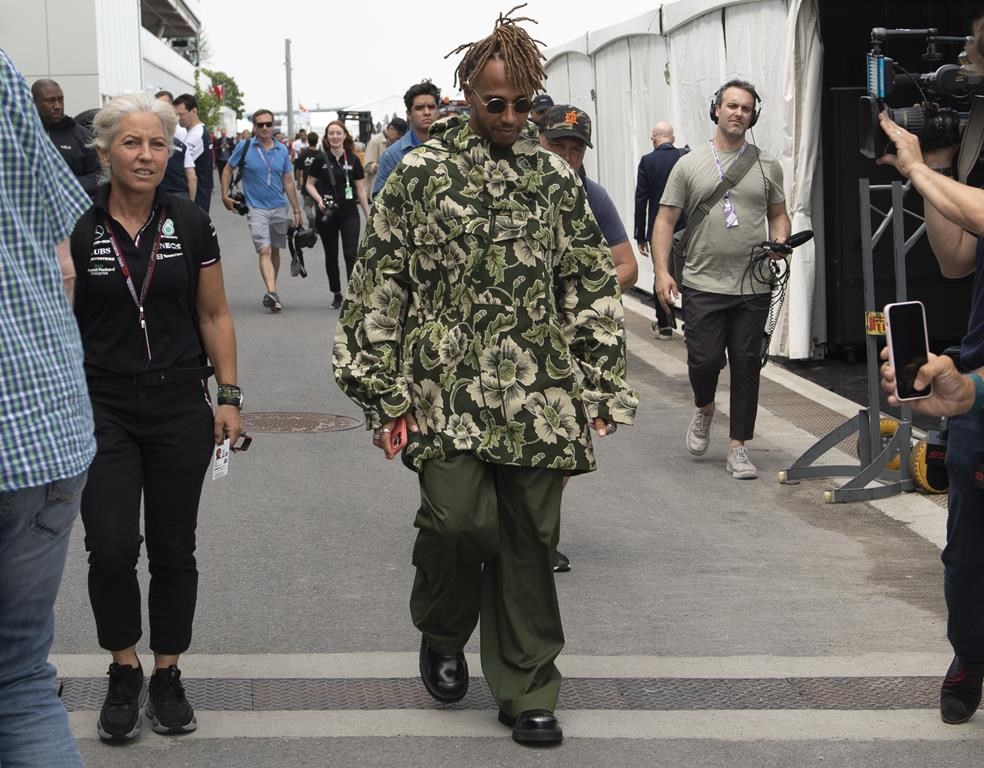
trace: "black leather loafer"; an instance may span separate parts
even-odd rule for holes
[[[544,745],[561,743],[563,737],[563,733],[554,714],[548,710],[532,710],[526,711],[514,718],[500,710],[498,714],[499,722],[512,728],[514,741],[521,744],[535,745],[539,744]]]
[[[433,698],[442,703],[453,703],[459,701],[466,695],[468,688],[468,667],[463,651],[453,655],[443,655],[432,650],[422,637],[419,658],[419,663],[421,678],[427,690]]]

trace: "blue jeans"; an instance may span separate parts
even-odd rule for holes
[[[86,476],[85,472],[75,477],[32,488],[0,493],[0,768],[58,768],[82,766],[82,760],[70,730],[66,713],[57,693],[54,669],[47,661],[54,633],[53,607],[62,576],[71,529],[78,513]]]
[[[948,637],[956,654],[970,667],[984,672],[984,558],[981,553],[984,548],[984,491],[976,485],[975,471],[978,464],[984,462],[984,416],[978,413],[959,416],[950,420],[946,459],[949,484],[947,543],[941,556],[944,566],[944,589],[948,610]]]

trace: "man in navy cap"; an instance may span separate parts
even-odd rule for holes
[[[529,120],[542,129],[548,110],[555,105],[553,100],[548,94],[540,94],[532,99],[532,109],[529,115]]]
[[[587,177],[583,167],[583,161],[587,148],[593,148],[591,141],[592,129],[590,115],[571,105],[551,105],[545,112],[540,131],[539,142],[542,147],[562,157],[578,175],[583,183],[590,210],[596,219],[612,255],[620,288],[623,293],[634,285],[638,276],[638,266],[626,231],[614,203],[605,189],[600,185]],[[570,559],[558,550],[555,553],[554,569],[557,573],[570,570]],[[539,96],[544,98],[552,101],[549,96]]]

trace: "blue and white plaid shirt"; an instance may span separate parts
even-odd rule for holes
[[[4,51],[0,48],[0,330],[0,492],[24,489],[77,475],[87,468],[95,453],[92,414],[84,374],[81,342],[75,318],[68,304],[55,251],[56,244],[66,238],[91,201],[44,132],[26,83]]]

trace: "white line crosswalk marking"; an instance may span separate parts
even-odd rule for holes
[[[851,677],[902,677],[935,675],[948,667],[952,653],[871,653],[854,656],[805,657],[747,656],[691,658],[686,657],[561,655],[556,662],[561,672],[567,678],[722,678]],[[316,678],[351,679],[415,678],[418,674],[417,653],[380,653],[211,655],[192,654],[182,657],[181,666],[183,678],[242,678],[265,679]],[[103,676],[108,665],[108,655],[84,654],[56,654],[49,657],[62,678]]]
[[[642,711],[572,710],[557,712],[567,739],[717,740],[735,742],[770,741],[875,741],[888,740],[947,741],[984,741],[984,728],[970,726],[957,729],[942,723],[934,710],[864,711]],[[198,712],[199,730],[180,739],[351,738],[415,737],[420,738],[501,738],[507,732],[497,721],[493,711],[342,710],[336,711],[246,712]],[[76,739],[97,739],[94,725],[97,712],[71,712],[69,716]],[[133,746],[156,746],[157,740],[138,740]]]

